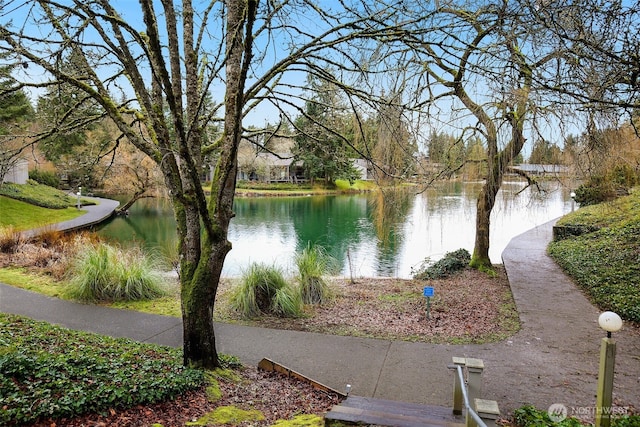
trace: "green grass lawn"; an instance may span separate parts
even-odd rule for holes
[[[43,227],[47,225],[72,219],[84,214],[84,211],[78,210],[75,206],[77,199],[60,190],[30,180],[25,184],[19,184],[5,183],[0,186],[0,227],[19,231]],[[91,201],[83,200],[84,205],[94,203]]]
[[[253,195],[281,195],[283,196],[288,195],[295,196],[305,194],[323,195],[350,192],[366,192],[373,191],[379,188],[375,182],[369,181],[356,180],[353,184],[346,180],[336,180],[333,186],[326,186],[321,183],[315,185],[307,184],[281,183],[239,182],[237,186],[237,195],[241,196],[249,193]],[[205,191],[210,192],[211,187],[203,187]]]
[[[52,209],[36,206],[32,204],[17,200],[4,196],[0,196],[0,227],[11,227],[19,231],[42,227],[51,224],[73,219],[86,213],[73,207],[59,209]]]
[[[0,282],[12,285],[18,288],[35,292],[52,297],[63,297],[63,292],[66,282],[59,282],[48,275],[39,275],[26,269],[17,267],[0,268]]]
[[[21,184],[5,183],[0,186],[0,195],[14,199],[23,201],[34,205],[52,209],[59,209],[76,206],[77,197],[61,190],[38,183],[32,180],[28,180],[26,184]],[[82,204],[88,204],[85,200]]]

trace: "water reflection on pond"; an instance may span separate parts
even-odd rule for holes
[[[228,236],[234,247],[227,257],[223,274],[227,276],[237,276],[252,262],[275,264],[292,271],[294,255],[309,243],[322,245],[342,266],[342,273],[347,276],[360,277],[382,276],[409,278],[412,270],[426,258],[437,260],[447,252],[462,248],[472,251],[474,241],[476,200],[481,183],[446,183],[419,194],[410,191],[334,196],[236,198],[234,208],[236,215],[231,224]],[[519,193],[524,186],[522,182],[506,182],[499,193],[491,221],[491,258],[494,263],[501,263],[501,253],[511,238],[531,228],[563,215],[571,210],[570,191],[552,183],[547,184],[545,194],[530,190]],[[144,200],[136,203],[127,217],[116,218],[99,229],[100,234],[121,242],[139,241],[149,248],[163,248],[175,246],[176,232],[171,210],[166,201]]]

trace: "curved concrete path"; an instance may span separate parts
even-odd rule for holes
[[[113,216],[120,203],[114,200],[95,197],[87,197],[83,196],[82,199],[85,200],[89,199],[95,202],[95,205],[85,205],[79,208],[87,213],[70,220],[45,226],[43,227],[23,232],[24,235],[28,237],[34,236],[43,231],[55,230],[60,231],[71,231],[84,228],[87,228],[100,223]]]
[[[483,397],[499,402],[503,414],[525,404],[533,404],[544,410],[554,403],[562,403],[570,407],[593,407],[595,403],[600,339],[604,334],[597,326],[598,312],[546,254],[546,245],[551,239],[552,221],[514,238],[503,252],[503,259],[522,321],[522,329],[514,336],[502,342],[479,345],[439,345],[335,336],[216,323],[218,350],[224,353],[237,355],[246,364],[255,365],[265,356],[340,391],[350,383],[354,395],[446,406],[452,406],[453,374],[446,368],[453,356],[484,359]],[[76,329],[172,346],[182,346],[181,319],[69,302],[47,297],[0,284],[0,311],[22,315]],[[624,404],[640,407],[640,338],[637,331],[627,328],[614,336],[619,344],[614,395]]]

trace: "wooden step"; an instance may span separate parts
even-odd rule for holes
[[[451,408],[437,406],[417,404],[365,397],[349,396],[339,405],[334,406],[325,416],[325,426],[350,424],[407,427],[459,427],[464,425],[464,417],[454,415]]]
[[[269,372],[275,372],[290,378],[295,378],[306,383],[310,384],[313,388],[330,393],[335,394],[338,398],[343,399],[347,397],[347,395],[329,387],[302,374],[284,366],[267,358],[263,358],[258,364],[258,369]]]

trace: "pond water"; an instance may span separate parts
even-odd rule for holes
[[[350,195],[291,197],[236,198],[234,209],[236,214],[230,226],[229,237],[233,248],[226,258],[223,276],[238,276],[253,262],[277,265],[290,272],[294,270],[294,255],[309,244],[322,245],[342,266],[342,274],[349,277],[391,277],[410,278],[412,273],[425,259],[436,261],[448,252],[463,248],[472,252],[474,244],[476,199],[482,183],[442,183],[421,193],[408,191]],[[563,215],[573,209],[569,190],[554,182],[546,183],[543,194],[531,189],[520,192],[524,187],[523,182],[505,182],[502,187],[492,214],[490,256],[493,263],[501,263],[501,254],[511,238],[532,228]],[[146,199],[136,202],[128,217],[117,217],[99,228],[98,234],[121,243],[140,242],[151,251],[176,246],[175,222],[167,201]]]

